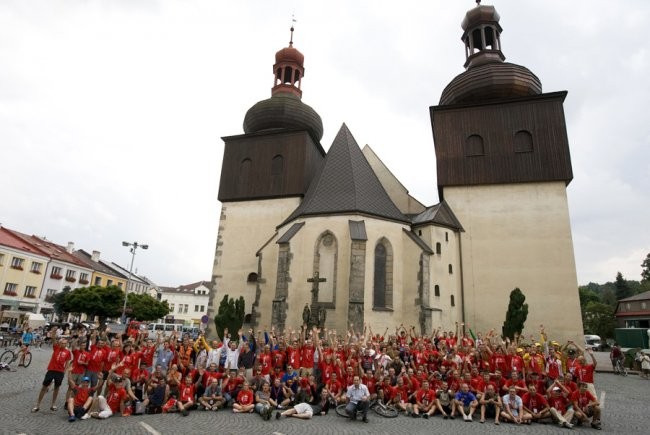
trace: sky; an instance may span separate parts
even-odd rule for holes
[[[435,156],[428,107],[436,105],[446,84],[463,71],[465,57],[460,24],[467,10],[475,6],[474,0],[367,1],[67,0],[0,0],[0,225],[65,245],[71,240],[77,249],[101,251],[101,257],[127,267],[132,256],[121,241],[147,243],[150,249],[137,251],[134,270],[167,287],[211,278],[220,206],[217,197],[224,137],[243,133],[243,116],[253,104],[272,95],[274,53],[289,44],[289,28],[295,16],[294,46],[306,56],[302,99],[319,113],[324,123],[323,147],[327,150],[344,121],[360,145],[368,144],[416,198],[427,205],[437,204]],[[564,105],[574,176],[567,190],[579,284],[613,281],[618,270],[628,279],[640,280],[641,263],[650,249],[650,124],[648,117],[650,56],[647,41],[650,4],[647,0],[602,1],[598,0],[496,0],[482,4],[494,4],[501,17],[502,49],[508,61],[526,66],[540,78],[544,92],[569,91]]]

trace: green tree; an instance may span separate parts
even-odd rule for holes
[[[616,275],[615,285],[616,289],[616,299],[619,300],[632,296],[633,294],[632,290],[620,271]]]
[[[116,317],[120,316],[122,310],[124,298],[124,292],[118,286],[108,286],[106,287],[96,286],[78,288],[70,292],[65,298],[66,307],[73,313],[85,313],[91,318],[98,315],[101,326],[104,325],[108,317]]]
[[[580,305],[582,310],[584,310],[588,304],[588,303],[593,302],[600,302],[600,296],[588,286],[579,286],[579,291]]]
[[[649,252],[641,265],[642,269],[641,275],[642,279],[641,281],[643,284],[650,283],[650,254]]]
[[[597,302],[590,302],[585,308],[583,320],[584,330],[587,333],[599,335],[602,339],[609,338],[614,338],[614,332],[616,325],[616,321],[614,312],[614,308],[610,305]]]
[[[51,297],[51,301],[53,304],[54,312],[60,317],[64,316],[64,315],[72,312],[68,306],[66,302],[66,296],[70,293],[71,289],[69,286],[65,286],[61,292],[57,293]]]
[[[169,312],[168,301],[159,301],[147,294],[141,294],[129,293],[127,299],[127,312],[129,313],[129,317],[141,321],[150,321],[159,319],[165,317]]]
[[[510,294],[510,299],[506,316],[502,329],[502,334],[504,338],[514,339],[515,334],[520,335],[523,330],[528,313],[528,304],[525,304],[525,296],[519,288],[514,288]]]
[[[239,299],[235,300],[226,294],[221,302],[214,320],[218,336],[223,340],[224,337],[223,332],[226,327],[233,335],[242,327],[245,313],[245,302],[241,295]]]

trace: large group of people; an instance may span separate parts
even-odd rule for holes
[[[553,423],[570,429],[575,424],[601,429],[600,409],[594,384],[594,373],[597,363],[592,351],[569,340],[565,345],[549,339],[542,325],[538,337],[503,339],[492,331],[476,335],[462,322],[452,331],[435,330],[430,334],[417,334],[414,327],[399,326],[393,330],[377,334],[368,326],[361,331],[350,329],[342,332],[305,326],[281,332],[274,329],[240,331],[232,335],[225,328],[222,339],[208,340],[202,333],[196,340],[175,334],[150,336],[146,329],[124,338],[93,331],[72,339],[53,333],[53,353],[33,412],[38,412],[49,388],[54,382],[51,409],[55,411],[59,389],[67,377],[66,407],[69,421],[92,418],[105,419],[114,415],[151,414],[176,412],[185,417],[195,410],[258,414],[265,420],[291,417],[305,419],[327,414],[332,408],[343,405],[350,418],[368,422],[367,412],[372,402],[378,401],[414,418],[428,419],[438,415],[443,419],[518,424]]]

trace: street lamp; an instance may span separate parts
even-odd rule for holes
[[[123,241],[121,246],[127,246],[131,247],[130,252],[132,253],[132,257],[129,270],[129,274],[125,290],[125,294],[122,314],[121,319],[122,324],[126,324],[126,309],[128,292],[128,288],[131,281],[133,264],[137,248],[141,248],[145,250],[149,248],[147,244],[139,244],[137,241],[132,243],[127,242]]]

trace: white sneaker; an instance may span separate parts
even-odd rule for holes
[[[473,421],[473,419],[472,415],[468,415],[468,421]]]
[[[465,421],[469,421],[469,416],[465,415],[463,415],[463,420]]]
[[[81,418],[81,420],[86,420],[90,418],[90,417],[89,413],[84,414]]]

